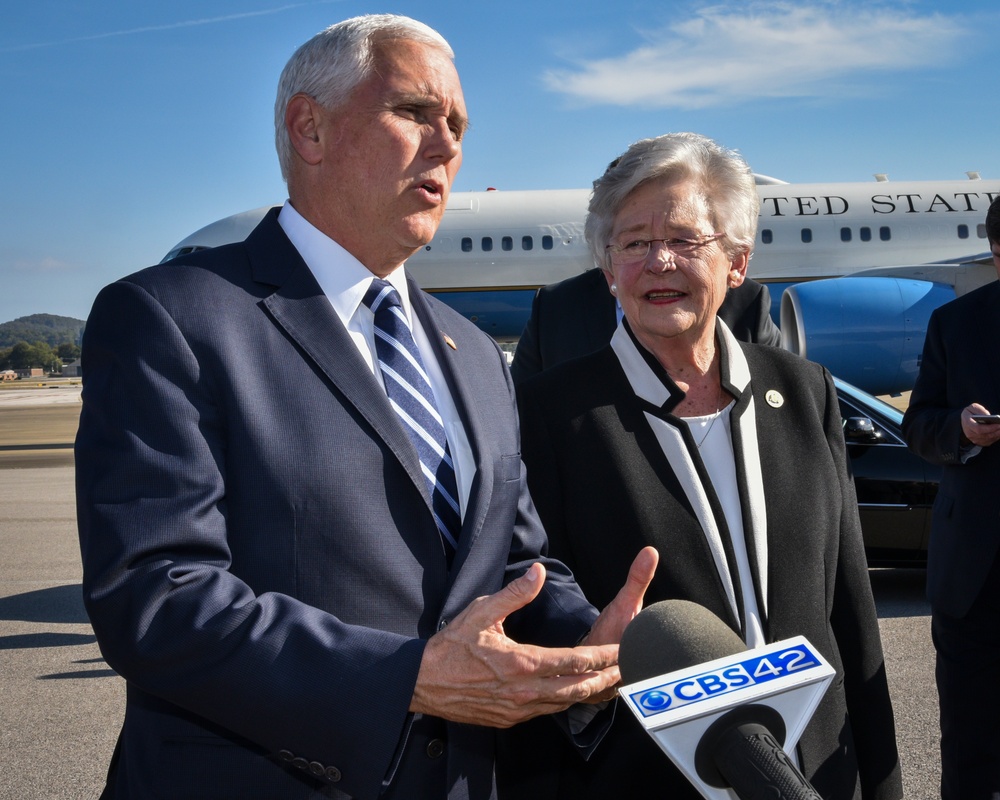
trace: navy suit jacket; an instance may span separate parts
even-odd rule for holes
[[[927,567],[927,591],[933,610],[958,618],[964,616],[984,586],[1000,546],[1000,444],[985,448],[963,464],[961,460],[961,410],[977,401],[995,413],[1000,410],[1000,353],[995,346],[1000,337],[1000,282],[993,282],[935,309],[929,321],[920,370],[903,421],[903,435],[911,449],[930,462],[943,465],[942,478],[934,504]]]
[[[476,470],[454,565],[448,571],[415,453],[385,396],[307,267],[280,228],[273,210],[244,242],[198,253],[138,273],[104,288],[95,302],[83,339],[84,403],[76,447],[78,507],[86,606],[105,659],[127,680],[127,709],[105,797],[201,798],[411,797],[488,798],[493,794],[493,730],[412,715],[408,709],[426,640],[477,597],[495,592],[545,554],[546,539],[527,491],[511,382],[501,350],[472,324],[410,283],[413,308],[431,339],[474,451]],[[578,641],[596,616],[564,566],[543,558],[549,574],[542,596],[506,628],[514,638],[562,647]],[[447,790],[435,792],[427,781],[440,774],[441,747],[447,762]]]
[[[519,340],[510,370],[516,384],[520,385],[525,379],[556,364],[596,351],[609,342],[618,325],[617,304],[607,285],[603,270],[594,268],[578,275],[541,288],[536,294],[529,319]],[[729,290],[718,314],[738,340],[780,346],[780,332],[770,316],[771,300],[769,291],[765,285],[748,279],[740,286]]]

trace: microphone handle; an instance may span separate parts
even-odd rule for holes
[[[823,800],[797,768],[767,728],[757,723],[748,722],[740,725],[735,725],[720,734],[713,749],[715,766],[730,785],[741,800]]]

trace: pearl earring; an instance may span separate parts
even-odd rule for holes
[[[610,285],[610,290],[612,294],[616,294],[617,290],[617,286],[615,282]]]

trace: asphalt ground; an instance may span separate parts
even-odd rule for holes
[[[124,682],[104,663],[82,605],[80,589],[81,571],[76,531],[72,445],[80,410],[79,386],[53,384],[23,389],[0,388],[0,800],[98,798],[124,712]],[[934,657],[930,637],[929,609],[923,595],[923,570],[871,570],[896,718],[906,800],[932,800],[938,796],[939,773],[937,707],[933,676]]]
[[[30,467],[48,467],[72,465],[72,444],[76,433],[81,405],[80,399],[81,387],[79,381],[13,382],[0,385],[0,470]]]

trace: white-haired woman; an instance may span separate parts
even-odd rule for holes
[[[716,314],[728,289],[743,282],[754,243],[759,202],[751,171],[739,155],[700,135],[679,133],[636,142],[595,182],[586,229],[588,243],[625,315],[609,346],[589,356],[554,367],[523,384],[519,393],[523,452],[531,492],[549,535],[550,553],[568,563],[592,603],[609,603],[640,546],[653,545],[660,551],[660,567],[646,595],[647,603],[675,597],[701,603],[732,627],[751,648],[803,634],[838,671],[793,754],[806,776],[826,800],[902,797],[892,710],[836,394],[830,374],[822,367],[776,348],[737,342]],[[619,710],[610,734],[586,763],[538,719],[507,734],[501,784],[511,797],[606,798],[700,797],[623,708]]]

